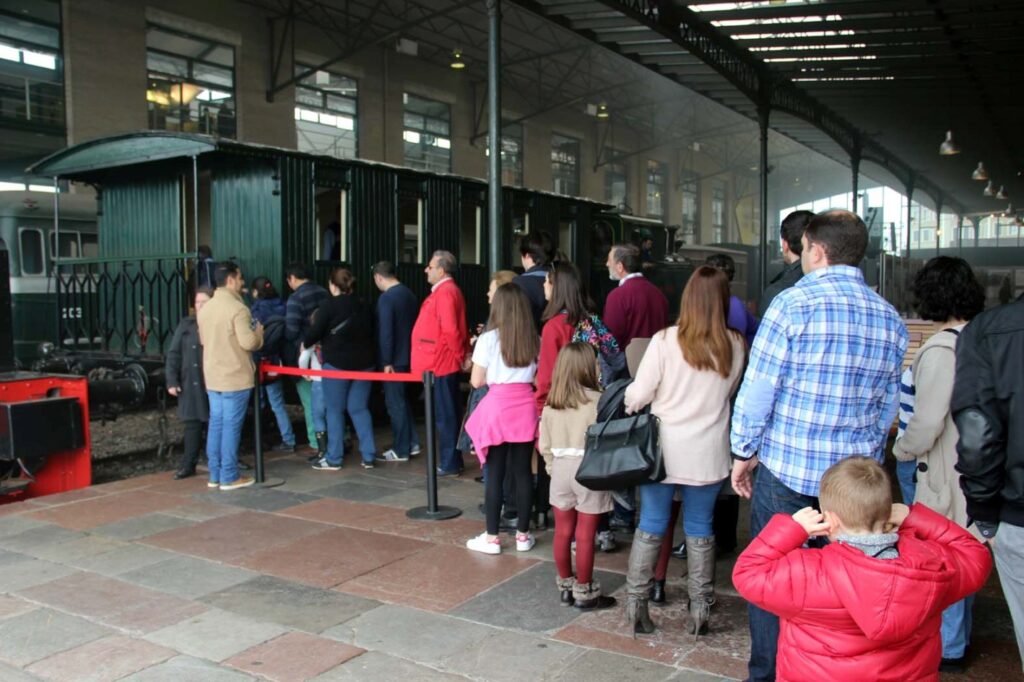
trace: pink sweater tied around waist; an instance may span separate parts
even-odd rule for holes
[[[519,443],[536,441],[538,422],[533,385],[527,383],[489,384],[488,392],[476,407],[467,420],[465,428],[474,445],[479,461],[484,465],[489,447],[505,443]]]

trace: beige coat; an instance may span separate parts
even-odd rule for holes
[[[587,390],[586,393],[589,401],[572,410],[556,410],[548,406],[543,408],[539,429],[538,449],[545,461],[547,470],[550,475],[554,458],[553,449],[572,448],[585,449],[587,428],[596,422],[598,402],[601,396],[599,392]]]
[[[634,382],[628,386],[625,395],[625,406],[631,414],[650,404],[652,413],[661,420],[660,441],[667,473],[666,483],[703,485],[721,481],[729,476],[731,464],[729,433],[730,421],[730,399],[737,388],[745,363],[745,343],[738,333],[730,333],[733,349],[732,367],[727,378],[711,370],[696,370],[685,361],[677,339],[677,326],[672,326],[654,336],[641,361]]]
[[[204,305],[197,316],[198,329],[203,349],[203,365],[206,388],[213,391],[228,392],[250,389],[255,386],[252,352],[261,348],[263,341],[262,330],[253,330],[251,313],[238,295],[224,288],[218,288],[211,300]]]
[[[959,474],[953,469],[957,461],[956,445],[958,440],[958,432],[951,415],[950,406],[955,374],[955,352],[957,336],[949,332],[937,332],[919,349],[912,366],[915,394],[914,410],[903,436],[896,441],[893,452],[899,461],[918,461],[915,501],[924,504],[962,526],[967,524],[966,500],[959,486]]]

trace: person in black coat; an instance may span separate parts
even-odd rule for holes
[[[175,481],[195,475],[200,453],[204,426],[209,420],[209,405],[203,376],[202,351],[195,314],[181,320],[176,329],[166,356],[165,373],[167,392],[178,399],[178,417],[185,427],[183,455],[178,469],[174,475]],[[195,293],[194,306],[196,315],[203,305],[212,298],[213,293],[209,288],[201,287]]]

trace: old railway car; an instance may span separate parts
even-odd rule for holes
[[[360,160],[345,160],[203,136],[169,132],[143,132],[103,138],[75,145],[41,160],[28,169],[33,174],[91,186],[96,193],[99,232],[98,257],[71,261],[78,278],[61,280],[59,305],[76,307],[92,291],[96,306],[84,312],[80,328],[61,330],[62,339],[99,338],[103,349],[133,354],[161,354],[178,320],[185,313],[194,254],[200,244],[210,245],[216,259],[236,259],[248,279],[267,274],[283,290],[283,271],[288,262],[299,261],[315,268],[319,280],[336,261],[350,264],[359,279],[362,295],[375,297],[369,267],[382,258],[396,262],[401,277],[422,299],[429,290],[422,269],[434,249],[451,250],[461,262],[459,276],[471,320],[486,319],[487,255],[488,251],[486,185],[482,180],[421,171]],[[517,240],[530,231],[546,231],[560,250],[582,266],[588,278],[595,262],[602,268],[609,243],[627,236],[615,230],[592,243],[591,234],[595,218],[609,206],[588,200],[506,186],[503,195],[503,226],[500,250],[503,267],[518,265]]]
[[[59,199],[62,222],[59,236],[54,233],[54,195],[42,192],[13,191],[0,193],[0,248],[6,248],[12,306],[12,325],[15,358],[25,367],[37,357],[40,343],[57,341],[57,316],[76,318],[84,314],[81,307],[64,308],[58,311],[54,262],[57,255],[61,258],[95,257],[98,251],[95,202],[91,197],[82,195],[61,195]]]

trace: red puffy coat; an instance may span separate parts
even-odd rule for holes
[[[461,291],[453,280],[449,279],[442,282],[424,301],[412,330],[411,357],[411,372],[418,375],[425,371],[433,371],[436,376],[443,376],[459,371],[469,348],[467,328],[465,302]]]
[[[746,600],[781,617],[776,673],[778,681],[795,682],[937,681],[941,653],[940,621],[942,609],[979,590],[993,566],[989,550],[961,527],[918,503],[899,529],[898,559],[873,559],[854,547],[834,542],[820,550],[800,549],[808,534],[789,516],[777,514],[740,556],[733,571],[733,584]]]

